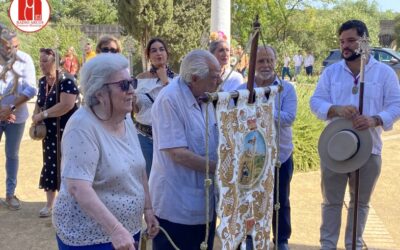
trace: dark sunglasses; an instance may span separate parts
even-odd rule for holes
[[[112,48],[104,47],[99,50],[103,53],[118,53],[118,49]]]
[[[40,48],[40,53],[44,53],[48,55],[52,55],[55,56],[55,53],[53,49],[49,48]]]
[[[127,92],[128,91],[130,86],[132,86],[134,90],[135,89],[137,88],[137,79],[133,78],[131,79],[127,79],[116,82],[110,83],[106,83],[106,85],[110,85],[119,84],[120,89],[125,92]]]

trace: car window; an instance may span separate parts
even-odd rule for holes
[[[329,56],[328,59],[329,60],[340,60],[341,58],[341,54],[339,50],[333,50],[335,51],[331,51]]]
[[[393,57],[393,56],[386,52],[382,51],[374,51],[374,58],[380,61],[385,63],[389,63],[390,61]]]

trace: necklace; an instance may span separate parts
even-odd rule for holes
[[[55,82],[56,79],[55,78],[52,80],[52,84],[50,88],[49,89],[50,82],[47,82],[48,80],[48,78],[46,78],[46,87],[45,99],[43,108],[44,110],[47,109],[47,101],[48,97],[51,93],[53,89],[54,86],[56,85]]]
[[[358,84],[358,80],[360,76],[359,74],[357,77],[352,76],[354,77],[354,86],[352,88],[352,94],[355,95],[358,93],[359,88]]]

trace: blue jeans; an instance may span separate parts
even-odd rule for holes
[[[290,202],[289,198],[290,194],[290,183],[292,178],[293,172],[293,159],[291,154],[288,160],[281,164],[281,167],[279,173],[279,201],[280,205],[278,221],[278,243],[288,243],[288,239],[290,238],[291,234],[291,225],[290,206]],[[276,222],[275,224],[276,216],[274,209],[273,218],[273,231],[275,237],[276,231]],[[275,185],[274,192],[274,205],[276,198],[276,189],[277,185]]]
[[[293,76],[291,76],[289,67],[283,67],[282,70],[282,81],[286,75],[288,75],[291,81],[292,77]]]
[[[67,245],[61,241],[57,234],[56,237],[58,245],[58,249],[61,250],[114,250],[114,249],[111,242],[107,243],[90,245],[82,246],[71,246]],[[135,248],[138,249],[140,238],[140,232],[136,234],[133,237],[135,241]]]
[[[13,196],[16,188],[17,182],[17,176],[19,165],[19,151],[20,145],[24,131],[25,123],[10,123],[2,121],[0,124],[0,142],[2,137],[3,133],[5,134],[5,147],[6,161],[5,165],[6,169],[6,196]]]
[[[313,66],[307,66],[308,67],[305,67],[307,77],[308,76],[312,76],[313,72]]]
[[[206,224],[196,225],[187,225],[175,223],[157,217],[158,220],[161,227],[165,229],[173,241],[179,249],[186,250],[197,250],[200,248],[200,244],[205,240],[205,234]],[[153,240],[153,250],[174,250],[174,249],[162,231],[161,230]],[[209,235],[207,245],[207,249],[209,250],[213,249],[213,245],[215,233],[216,220],[216,216],[214,213],[214,220],[209,223]]]
[[[299,75],[301,71],[301,66],[295,66],[295,76]]]
[[[138,136],[141,148],[146,162],[146,169],[147,175],[149,178],[151,169],[152,164],[153,152],[153,140],[148,137],[141,135],[143,134],[138,133]]]

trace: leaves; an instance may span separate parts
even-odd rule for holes
[[[119,17],[118,21],[124,28],[126,32],[139,42],[140,46],[139,50],[142,54],[142,64],[144,71],[146,68],[146,60],[144,52],[146,46],[151,37],[164,33],[164,29],[169,23],[172,17],[173,4],[173,0],[117,0],[116,5]]]
[[[315,170],[319,168],[319,158],[317,148],[319,137],[324,127],[324,123],[316,118],[312,113],[309,106],[309,101],[312,94],[314,92],[315,84],[301,84],[296,84],[296,88],[298,104],[296,120],[293,126],[294,161],[296,170],[305,171]]]

